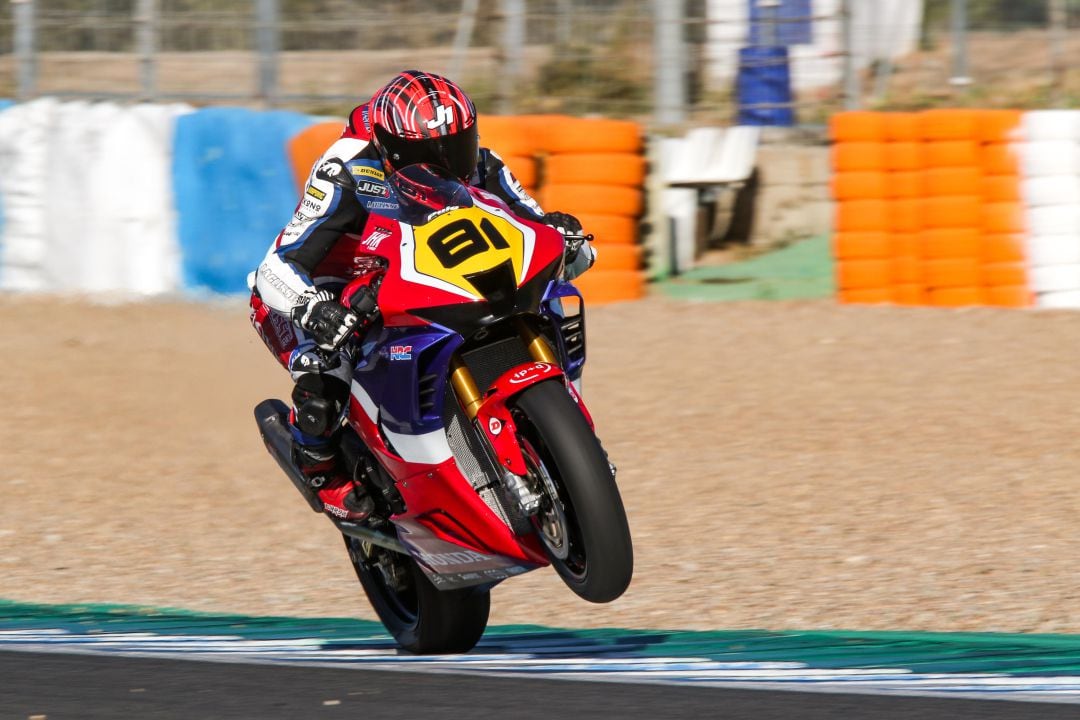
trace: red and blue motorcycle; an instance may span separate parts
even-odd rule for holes
[[[609,602],[622,595],[632,578],[633,554],[629,529],[614,474],[578,388],[586,355],[584,305],[579,291],[561,278],[565,260],[585,241],[515,216],[499,198],[420,165],[389,178],[400,206],[392,213],[371,215],[361,233],[347,236],[334,248],[335,263],[350,265],[355,279],[341,294],[346,305],[364,287],[376,292],[380,318],[364,333],[356,358],[341,449],[353,478],[367,488],[377,510],[361,523],[330,518],[340,530],[363,589],[383,624],[403,648],[416,653],[461,653],[473,648],[487,625],[491,588],[504,580],[550,564],[575,593],[589,602]],[[256,407],[256,418],[267,448],[316,512],[324,508],[292,462],[287,405],[269,399]]]

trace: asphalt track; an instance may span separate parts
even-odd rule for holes
[[[973,718],[989,720],[1077,720],[1080,710],[1074,705],[790,692],[779,692],[512,678],[194,662],[179,660],[0,651],[0,718],[86,719],[147,718],[176,720],[256,718],[270,720],[353,717],[472,718],[506,717],[524,720],[597,717],[654,720],[658,718],[720,718],[764,720],[819,720],[839,718],[946,720]]]

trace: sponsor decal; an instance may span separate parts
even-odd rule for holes
[[[490,417],[488,423],[488,428],[491,434],[496,436],[500,434],[503,428],[502,422],[498,418]]]
[[[388,197],[389,193],[387,186],[382,183],[364,180],[357,181],[355,192],[364,195],[383,198]]]
[[[444,126],[454,124],[454,110],[453,106],[438,105],[436,109],[436,117],[426,122],[427,129],[435,129]]]
[[[306,194],[317,199],[321,201],[326,198],[326,193],[314,187],[309,185],[306,189]]]
[[[317,213],[321,211],[321,206],[319,202],[314,200],[309,199],[306,197],[302,199],[301,204],[303,208]]]
[[[514,373],[507,381],[511,384],[521,384],[526,383],[550,373],[553,369],[551,365],[544,363],[538,363],[526,368],[524,368]]]
[[[327,512],[338,517],[343,518],[347,518],[348,513],[345,509],[337,507],[329,503],[324,502],[324,507]]]
[[[392,235],[391,231],[382,227],[377,227],[360,243],[364,246],[372,250],[376,250],[381,242]]]
[[[390,348],[390,361],[407,361],[412,359],[412,346],[409,345],[398,346],[393,344]]]
[[[362,165],[355,165],[350,168],[353,175],[361,175],[371,177],[381,181],[385,179],[385,174],[383,171],[373,167]]]
[[[492,557],[473,551],[464,550],[459,552],[437,553],[420,553],[421,559],[427,564],[431,566],[442,567],[456,565],[464,565],[485,562],[492,560]],[[463,580],[467,575],[462,575]]]
[[[368,107],[364,106],[361,111],[361,121],[364,126],[366,130],[371,131],[370,118],[370,112]]]
[[[366,201],[365,206],[370,209],[377,209],[396,210],[400,207],[397,202],[371,201]]]
[[[260,275],[276,290],[287,300],[298,305],[301,295],[289,287],[285,280],[276,275],[265,263],[260,269]]]
[[[269,312],[269,318],[270,322],[277,336],[278,340],[283,347],[287,347],[291,345],[295,342],[295,335],[290,321],[279,313],[273,312]]]
[[[338,161],[331,160],[324,163],[319,169],[319,171],[330,177],[336,177],[342,170],[342,164]]]

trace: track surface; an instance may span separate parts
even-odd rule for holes
[[[662,718],[752,718],[756,720],[809,720],[842,718],[946,720],[977,718],[988,720],[1075,719],[1079,713],[1074,706],[1003,702],[731,690],[488,677],[206,663],[172,660],[0,652],[0,717],[25,718],[44,715],[49,720],[109,718],[214,719],[258,718],[267,720],[309,718],[409,716],[455,718],[511,717],[521,720],[549,720],[553,717]]]

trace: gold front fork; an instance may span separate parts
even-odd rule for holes
[[[519,318],[515,320],[517,328],[522,338],[526,343],[528,351],[535,361],[542,362],[558,366],[557,358],[547,341],[542,335],[536,332],[521,319]]]
[[[475,420],[478,410],[482,403],[482,395],[471,373],[456,352],[450,359],[450,380],[457,397],[470,421]]]
[[[451,384],[462,407],[470,421],[474,420],[483,401],[483,395],[471,373],[456,352],[450,359],[450,378]],[[519,318],[515,321],[517,328],[530,354],[535,361],[558,365],[557,357],[544,337],[535,331]]]

